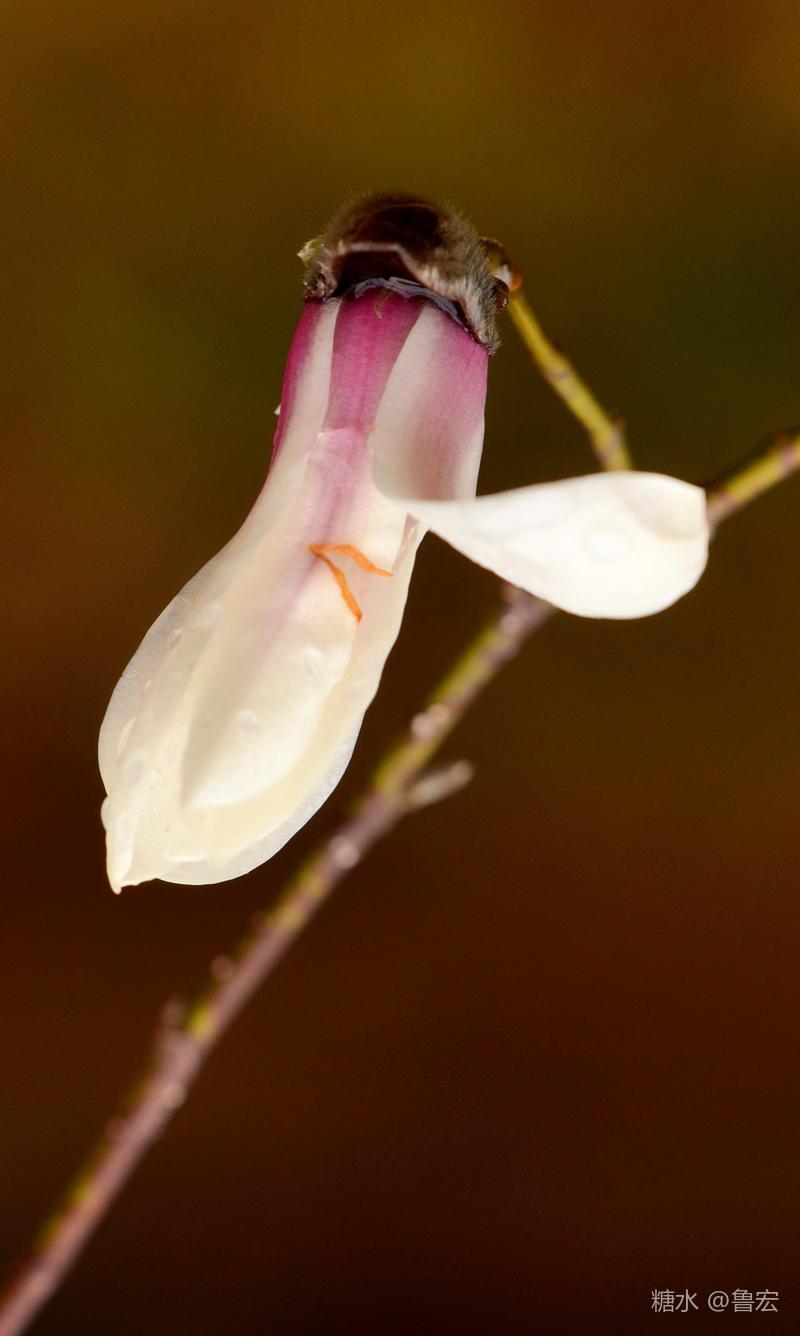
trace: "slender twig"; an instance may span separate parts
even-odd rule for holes
[[[766,446],[755,452],[738,466],[724,473],[709,485],[707,507],[710,522],[713,527],[748,504],[758,496],[800,468],[800,430],[790,433],[780,433]]]
[[[554,610],[539,599],[509,588],[499,611],[477,635],[378,768],[349,818],[311,857],[288,884],[272,909],[254,919],[250,933],[229,956],[215,959],[207,987],[187,1009],[171,1005],[165,1013],[150,1065],[120,1112],[107,1124],[100,1142],[75,1179],[0,1303],[0,1336],[18,1336],[48,1301],[146,1152],[180,1106],[216,1044],[295,939],[350,869],[408,813],[453,791],[470,777],[462,762],[446,771],[427,771],[433,757],[473,703],[530,636],[553,615]],[[708,497],[718,522],[800,466],[800,438],[792,436],[715,484]],[[607,428],[614,427],[571,369],[572,390],[564,392],[568,377],[553,385],[584,424],[605,467],[617,467],[625,451],[620,436],[611,450]],[[527,310],[515,296],[511,311]]]
[[[510,298],[509,315],[540,373],[586,430],[597,458],[604,469],[611,470],[629,469],[633,467],[625,441],[624,426],[621,419],[609,415],[583,381],[565,355],[546,336],[522,291],[518,291]]]

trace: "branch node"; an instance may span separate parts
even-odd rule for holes
[[[337,868],[345,870],[353,869],[361,859],[361,852],[357,845],[348,837],[341,835],[330,840],[328,850],[331,860]]]
[[[431,705],[412,719],[410,730],[413,740],[419,742],[426,742],[431,740],[436,734],[447,726],[451,719],[451,712],[448,706],[439,702]]]

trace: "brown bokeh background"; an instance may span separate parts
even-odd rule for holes
[[[0,62],[4,177],[4,658],[1,1242],[8,1263],[21,1249],[142,1060],[163,999],[190,991],[357,791],[381,750],[496,599],[492,579],[431,538],[421,552],[405,625],[344,785],[301,837],[264,869],[227,886],[192,889],[153,884],[113,898],[105,883],[94,740],[109,692],[148,624],[183,582],[237,527],[264,476],[285,351],[300,307],[298,247],[351,190],[395,186],[454,200],[514,252],[538,312],[609,404],[625,413],[638,463],[703,481],[775,428],[800,420],[798,252],[800,229],[800,12],[794,0],[460,4],[439,0],[421,10],[342,5],[38,0],[4,10]],[[237,1026],[38,1326],[43,1334],[644,1332],[656,1322],[707,1326],[709,1314],[651,1315],[651,1289],[779,1288],[782,1316],[747,1320],[798,1329],[798,882],[800,482],[792,481],[724,528],[698,591],[660,618],[624,626],[559,619],[531,644],[463,725],[447,751],[474,760],[478,777],[460,797],[416,816],[350,878]],[[509,330],[491,373],[484,489],[582,471],[592,465],[580,434],[531,373]]]

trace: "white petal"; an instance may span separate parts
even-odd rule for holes
[[[215,883],[244,874],[274,855],[306,822],[335,788],[350,758],[364,714],[377,689],[385,661],[399,629],[419,538],[417,526],[409,523],[392,580],[367,576],[358,597],[364,616],[357,630],[349,661],[336,682],[319,684],[319,689],[304,693],[271,654],[248,689],[251,694],[271,685],[271,697],[291,712],[303,693],[314,706],[314,727],[305,733],[298,752],[291,731],[273,746],[291,747],[296,760],[278,779],[268,780],[262,790],[245,793],[237,770],[243,763],[248,776],[256,774],[266,745],[266,765],[273,747],[272,739],[263,735],[260,726],[243,734],[245,744],[252,739],[252,751],[241,752],[235,730],[245,697],[236,697],[236,710],[225,715],[235,736],[221,723],[220,744],[196,762],[206,772],[189,802],[181,800],[184,760],[195,737],[207,670],[200,665],[195,686],[185,692],[165,735],[141,734],[138,718],[131,734],[124,738],[118,777],[102,815],[108,831],[108,875],[115,889],[156,878],[186,884]],[[331,576],[323,587],[337,588]],[[226,783],[231,801],[224,803]]]
[[[341,776],[399,627],[421,527],[374,486],[367,436],[396,356],[414,325],[418,308],[402,303],[394,310],[346,307],[307,308],[284,383],[282,420],[267,484],[240,532],[183,590],[149,632],[114,693],[101,733],[101,768],[109,795],[102,812],[108,835],[108,871],[114,889],[154,878],[193,884],[221,881],[247,872],[275,853],[325,800]],[[332,544],[345,545],[335,560],[347,582],[348,601],[333,572],[311,549]],[[391,573],[390,577],[362,568],[358,559]],[[377,339],[358,348],[366,327]]]
[[[370,438],[376,484],[386,495],[402,500],[410,496],[432,499],[471,498],[475,492],[483,442],[488,353],[462,327],[432,306],[425,306],[402,350],[390,376]]]
[[[708,528],[703,490],[664,475],[622,472],[595,475],[527,487],[464,501],[433,501],[404,497],[411,514],[468,557],[512,583],[574,614],[591,617],[632,618],[656,612],[671,604],[695,585],[707,562]],[[380,472],[375,477],[384,490],[397,495]]]

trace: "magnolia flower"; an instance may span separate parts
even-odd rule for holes
[[[179,883],[210,883],[241,875],[275,854],[329,796],[349,761],[363,719],[399,629],[417,548],[430,529],[477,563],[569,612],[591,617],[629,618],[662,610],[694,585],[706,563],[707,529],[703,491],[669,477],[640,473],[598,474],[476,498],[489,355],[496,345],[494,311],[507,294],[493,252],[457,218],[403,197],[380,197],[348,211],[323,239],[306,248],[308,298],[288,355],[271,466],[262,492],[238,533],[182,590],[150,629],[113,694],[100,734],[100,765],[108,796],[102,812],[108,835],[108,875],[114,890],[155,877]]]

